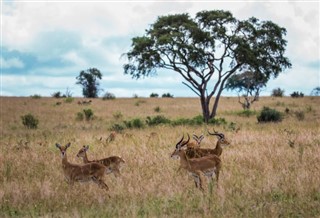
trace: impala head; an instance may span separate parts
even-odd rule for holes
[[[67,148],[70,147],[71,143],[70,142],[64,146],[59,145],[61,144],[56,143],[56,147],[59,148],[59,149],[61,153],[62,158],[65,157]]]
[[[197,146],[200,147],[200,145],[201,141],[205,138],[204,137],[202,133],[199,137],[195,134],[193,134],[193,138],[196,142]]]
[[[184,137],[184,135],[181,139],[176,145],[176,149],[174,151],[171,155],[171,158],[176,159],[180,158],[179,157],[179,152],[180,152],[182,147],[186,145],[190,141],[190,137],[188,133],[188,139],[187,141],[183,141]]]
[[[79,151],[77,155],[77,157],[84,157],[86,152],[89,148],[89,145],[84,145]]]
[[[218,140],[221,144],[222,145],[229,145],[230,143],[225,137],[223,133],[218,133],[218,132],[214,130],[214,133],[212,133],[208,131],[209,136],[210,135],[214,135],[217,136]]]

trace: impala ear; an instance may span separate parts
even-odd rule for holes
[[[61,147],[61,145],[57,143],[56,142],[55,146],[60,149]]]
[[[87,146],[84,145],[84,147],[86,151],[89,149],[89,145],[85,145]]]
[[[66,146],[66,148],[70,147],[71,143],[69,142],[70,143],[66,144],[65,148]]]

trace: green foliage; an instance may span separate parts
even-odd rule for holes
[[[276,97],[283,97],[284,96],[284,92],[286,92],[280,88],[276,88],[272,90],[271,96]]]
[[[118,120],[118,119],[122,119],[123,115],[120,111],[115,112],[113,113],[113,117]]]
[[[109,92],[106,92],[103,97],[102,99],[105,100],[112,100],[116,99],[116,98],[114,94]]]
[[[108,129],[111,131],[122,132],[125,128],[126,127],[122,124],[116,123],[117,124],[113,124],[111,127],[111,128]]]
[[[150,96],[150,98],[158,98],[160,96],[156,93],[151,93]]]
[[[61,98],[62,96],[61,92],[59,91],[55,92],[50,95],[55,98]]]
[[[89,98],[94,98],[98,97],[98,92],[100,91],[99,86],[100,85],[98,80],[100,79],[101,80],[102,79],[102,75],[100,71],[98,69],[94,68],[90,68],[85,71],[81,71],[79,75],[79,76],[76,77],[77,81],[76,84],[82,85],[83,89],[83,96]]]
[[[126,127],[131,129],[132,128],[143,128],[145,124],[144,123],[140,118],[135,118],[133,119],[128,121],[124,121],[124,123]]]
[[[142,36],[132,38],[131,48],[125,55],[129,62],[123,66],[125,73],[137,79],[155,75],[158,69],[169,69],[181,75],[184,80],[183,83],[199,96],[203,100],[201,105],[204,118],[206,122],[216,114],[217,107],[221,92],[225,87],[225,80],[238,72],[251,71],[267,80],[271,77],[276,77],[284,70],[291,67],[291,63],[284,55],[287,42],[284,38],[286,34],[286,29],[270,21],[260,21],[259,19],[252,17],[246,20],[237,20],[230,11],[216,10],[207,10],[198,12],[193,18],[188,13],[160,16],[145,32]],[[209,105],[211,97],[215,97],[211,112]],[[226,62],[230,63],[227,67],[221,68]],[[173,97],[166,94],[162,97]],[[204,83],[201,85],[197,85],[200,81]],[[213,76],[214,72],[219,78]],[[262,84],[266,84],[264,79]],[[209,90],[208,87],[214,87]]]
[[[161,110],[162,109],[158,106],[154,108],[154,111],[159,113]]]
[[[304,95],[301,91],[300,93],[297,91],[295,91],[289,95],[294,98],[304,97]]]
[[[248,110],[243,110],[235,113],[238,114],[236,115],[243,117],[249,117],[255,115],[256,115],[256,111]]]
[[[42,96],[38,94],[35,94],[30,96],[32,99],[40,99],[41,97]]]
[[[319,87],[315,87],[311,92],[310,95],[313,96],[320,96],[320,86],[317,86]]]
[[[148,126],[153,126],[161,124],[170,124],[171,122],[170,120],[166,118],[162,115],[157,115],[159,116],[152,117],[148,116],[146,120],[146,122]]]
[[[262,111],[260,113],[257,117],[257,119],[259,123],[268,122],[281,122],[283,118],[283,115],[278,111],[274,109],[272,109],[268,107],[263,107]]]
[[[172,97],[174,96],[169,93],[164,93],[162,96],[162,98],[174,98]]]
[[[84,114],[82,112],[78,112],[76,115],[76,120],[79,121],[83,121],[84,119]]]
[[[21,116],[22,122],[25,127],[29,129],[37,129],[39,121],[38,119],[34,117],[30,112],[29,114],[27,114],[23,116]]]
[[[94,112],[90,109],[83,109],[83,112],[85,116],[85,118],[87,121],[92,120],[94,116]]]
[[[71,103],[75,100],[74,99],[73,97],[68,97],[66,98],[65,99],[65,103]]]

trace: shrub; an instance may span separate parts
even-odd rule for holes
[[[61,98],[62,96],[60,91],[56,91],[58,92],[53,92],[55,93],[51,94],[52,97],[57,98]]]
[[[38,119],[36,119],[33,115],[29,113],[30,114],[27,114],[23,116],[21,116],[22,121],[23,125],[29,129],[37,129],[38,123],[39,123]]]
[[[227,121],[223,118],[212,118],[214,119],[210,119],[208,122],[208,124],[219,125],[223,125],[227,124]]]
[[[296,92],[294,92],[291,94],[289,95],[294,98],[304,97],[304,95],[301,91],[300,93],[295,91]]]
[[[242,110],[242,111],[235,113],[239,116],[246,117],[249,117],[256,114],[256,112],[251,110]]]
[[[120,132],[124,130],[126,128],[121,124],[115,123],[117,124],[113,124],[109,130],[112,131]]]
[[[30,96],[32,99],[40,99],[41,97],[42,96],[38,94],[35,94]]]
[[[92,110],[90,109],[85,109],[83,110],[85,117],[85,119],[88,121],[93,119],[94,114]]]
[[[78,121],[82,121],[84,118],[84,114],[82,112],[78,112],[76,115],[76,120]]]
[[[150,98],[158,98],[160,96],[156,93],[151,93],[150,96]]]
[[[164,115],[158,115],[160,116],[150,117],[148,116],[146,120],[147,125],[149,126],[153,126],[161,124],[169,124],[171,121],[163,116]]]
[[[259,123],[264,122],[278,122],[282,121],[283,115],[278,111],[274,109],[270,109],[269,107],[263,107],[262,111],[261,112],[257,117],[257,119]]]
[[[164,93],[162,96],[162,98],[174,98],[172,97],[174,96],[169,93]]]
[[[67,97],[65,100],[66,103],[72,103],[74,100],[74,98],[72,97]]]
[[[144,126],[143,120],[142,122],[141,119],[137,118],[134,119],[129,121],[124,121],[125,126],[128,128],[143,128]]]
[[[280,88],[276,88],[272,90],[271,96],[276,97],[283,97],[284,96],[284,92],[286,92]]]
[[[112,100],[116,98],[114,94],[109,92],[106,92],[103,97],[102,99],[105,100]]]
[[[120,119],[124,116],[123,115],[120,111],[115,112],[113,113],[113,117],[116,119]]]
[[[158,106],[154,108],[154,111],[159,113],[161,110],[159,106]]]

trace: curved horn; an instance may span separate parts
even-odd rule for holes
[[[181,146],[182,147],[187,144],[188,144],[188,143],[190,140],[190,136],[191,135],[187,134],[188,136],[188,140],[184,142]]]
[[[209,130],[207,131],[209,135],[215,135],[221,138],[224,138],[224,134],[220,133],[219,133],[214,130],[214,133],[209,132]]]
[[[176,144],[176,148],[179,148],[177,147],[181,145],[180,144],[183,140],[184,139],[184,135],[183,135],[180,141]]]

